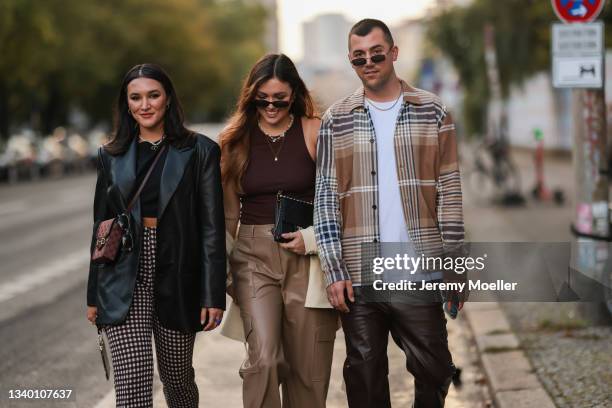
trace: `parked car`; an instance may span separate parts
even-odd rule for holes
[[[34,131],[27,129],[11,136],[3,145],[0,140],[0,182],[14,183],[18,181],[36,179],[40,177],[60,177],[66,174],[75,173],[82,173],[91,169],[95,169],[98,147],[108,140],[108,134],[100,129],[95,129],[84,135],[69,131],[63,127],[57,127],[52,134],[45,137],[38,137]]]
[[[89,146],[89,157],[91,165],[94,169],[96,167],[96,163],[98,151],[98,147],[107,142],[110,136],[104,131],[99,129],[95,129],[89,133],[87,138]]]
[[[26,130],[21,133],[11,136],[6,144],[6,148],[1,157],[0,162],[6,173],[6,178],[9,183],[14,183],[21,179],[35,179],[39,177],[40,173],[37,159],[36,138],[34,132]]]
[[[78,133],[74,133],[67,137],[66,141],[67,153],[68,157],[64,164],[65,170],[70,173],[84,173],[89,166],[89,142]]]
[[[66,149],[62,142],[65,138],[65,130],[57,128],[52,135],[43,138],[39,140],[38,147],[39,154],[38,157],[38,163],[41,168],[43,175],[47,177],[59,177],[64,174],[66,154]]]

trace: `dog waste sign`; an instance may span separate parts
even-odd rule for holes
[[[604,25],[600,22],[593,23],[552,24],[552,60],[553,86],[557,88],[603,88],[603,45]]]

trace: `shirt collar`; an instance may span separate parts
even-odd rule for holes
[[[409,85],[404,81],[400,79],[401,87],[402,85],[403,98],[404,102],[406,102],[417,105],[420,105],[424,103],[417,90],[413,87]],[[365,98],[364,87],[362,86],[349,96],[347,101],[350,112],[359,107],[365,108]]]

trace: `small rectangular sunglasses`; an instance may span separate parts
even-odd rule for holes
[[[363,57],[359,57],[351,60],[351,64],[354,66],[362,66],[366,64],[367,62],[367,58]],[[386,58],[386,54],[377,54],[370,57],[371,62],[377,64],[375,63],[380,63],[384,61]]]
[[[290,101],[282,100],[270,101],[263,99],[255,99],[254,101],[254,105],[259,108],[267,108],[271,103],[275,108],[282,109],[289,107],[290,103]]]

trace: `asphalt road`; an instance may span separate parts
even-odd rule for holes
[[[85,320],[85,285],[87,272],[93,192],[95,175],[89,175],[0,187],[0,382],[2,390],[0,406],[24,406],[22,402],[11,402],[8,397],[9,389],[73,389],[73,402],[56,404],[48,400],[25,404],[48,407],[61,406],[91,407],[110,390],[111,384],[105,381],[96,348],[96,330]]]

